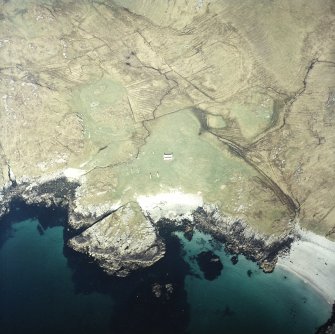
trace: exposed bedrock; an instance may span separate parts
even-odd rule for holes
[[[14,185],[10,185],[6,188],[0,189],[0,220],[3,215],[9,212],[12,201],[17,200],[21,200],[28,204],[40,205],[45,207],[56,206],[69,207],[75,195],[75,190],[79,184],[77,181],[70,181],[64,177],[56,177],[45,180],[26,180]]]
[[[167,224],[173,229],[183,228],[187,238],[192,238],[192,230],[196,228],[216,236],[234,254],[242,253],[259,264],[266,271],[272,271],[279,254],[288,250],[294,237],[294,223],[298,222],[304,228],[331,239],[335,239],[335,154],[335,113],[334,0],[277,0],[195,1],[175,0],[53,1],[22,1],[19,10],[16,1],[2,1],[0,16],[0,217],[10,210],[12,200],[21,199],[29,204],[66,207],[70,213],[65,236],[70,246],[92,257],[108,273],[122,276],[138,268],[150,265],[164,256],[164,240],[159,237],[160,229]],[[192,197],[171,195],[171,189],[186,193]],[[173,153],[166,161],[165,152]]]
[[[223,217],[216,210],[209,211],[203,208],[198,208],[193,214],[195,226],[203,231],[212,235],[217,239],[225,243],[226,250],[234,254],[243,254],[249,259],[257,262],[264,272],[272,272],[274,269],[279,255],[289,251],[291,244],[296,237],[293,232],[286,232],[279,236],[267,236],[260,234],[255,231],[246,223],[240,220],[233,220],[228,217]]]
[[[28,204],[47,206],[60,206],[68,208],[69,218],[67,229],[67,245],[77,251],[85,254],[94,259],[101,268],[108,274],[119,276],[126,276],[132,271],[150,266],[163,257],[165,253],[164,239],[160,237],[159,232],[166,227],[172,231],[177,229],[189,232],[196,228],[212,235],[217,239],[225,243],[226,250],[234,254],[243,254],[253,261],[257,261],[260,267],[266,272],[271,272],[274,268],[279,254],[288,251],[292,242],[295,238],[294,234],[286,232],[279,236],[265,236],[256,232],[245,222],[222,216],[216,209],[211,206],[200,207],[191,214],[188,219],[180,220],[160,219],[156,224],[151,218],[149,213],[144,214],[140,206],[135,202],[130,202],[117,209],[97,207],[95,211],[91,213],[83,212],[75,206],[76,192],[79,181],[70,181],[65,176],[44,181],[24,182],[3,190],[0,200],[2,215],[9,212],[13,200],[22,200]]]
[[[243,254],[252,261],[256,261],[265,272],[272,272],[275,267],[279,254],[288,252],[291,244],[296,237],[293,232],[286,232],[279,236],[265,236],[256,232],[246,223],[240,220],[235,220],[221,215],[214,209],[203,208],[199,207],[192,215],[192,220],[186,219],[182,220],[160,219],[157,223],[153,223],[149,213],[146,217],[137,203],[131,202],[108,215],[68,241],[68,245],[75,250],[86,254],[96,260],[98,265],[104,269],[107,273],[119,276],[125,276],[137,269],[150,266],[163,257],[165,253],[164,240],[159,236],[159,232],[167,228],[170,232],[177,229],[188,232],[196,228],[212,235],[217,239],[225,243],[226,250],[234,254]]]
[[[125,276],[137,269],[150,266],[164,256],[165,252],[165,246],[163,242],[157,234],[155,228],[147,218],[143,214],[137,203],[128,203],[110,215],[99,221],[78,235],[72,238],[68,241],[68,245],[75,250],[79,252],[85,253],[96,260],[99,266],[103,268],[108,274],[114,274],[118,276]]]

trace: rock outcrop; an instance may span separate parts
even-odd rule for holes
[[[165,252],[165,247],[163,242],[157,234],[155,227],[150,222],[143,214],[137,203],[129,203],[96,223],[68,241],[68,245],[77,251],[87,254],[91,257],[109,274],[120,276],[125,276],[137,269],[150,266],[164,256]]]
[[[168,219],[162,218],[156,222],[150,216],[150,211],[144,210],[135,202],[130,202],[116,209],[111,206],[103,207],[97,206],[95,211],[88,213],[75,206],[78,187],[81,181],[68,179],[60,174],[50,178],[20,182],[16,186],[11,185],[3,191],[0,200],[1,213],[0,217],[9,212],[12,201],[21,200],[28,204],[47,206],[61,206],[67,208],[69,220],[67,228],[69,239],[67,243],[70,247],[93,258],[101,268],[109,274],[119,276],[126,276],[132,271],[152,265],[165,255],[164,241],[159,235],[159,229],[168,226],[170,230],[177,229],[190,233],[196,228],[211,234],[217,239],[224,242],[227,250],[235,254],[243,254],[252,260],[257,262],[264,271],[271,272],[274,268],[279,254],[288,251],[295,235],[289,232],[276,237],[263,235],[255,231],[245,222],[222,216],[213,205],[206,205],[188,213],[183,219]]]
[[[247,223],[240,220],[234,220],[229,217],[225,217],[219,214],[215,209],[210,211],[206,208],[198,208],[193,214],[194,220],[193,224],[203,231],[215,236],[219,240],[225,243],[226,250],[233,254],[242,254],[251,260],[257,262],[264,272],[272,272],[274,269],[279,255],[289,251],[291,244],[296,237],[293,231],[289,231],[277,236],[266,236],[250,228]]]
[[[172,226],[198,228],[225,242],[229,252],[246,254],[266,271],[273,270],[278,254],[287,251],[294,236],[294,223],[331,239],[335,239],[335,182],[334,128],[335,122],[334,64],[335,8],[332,0],[214,1],[163,1],[143,0],[87,1],[25,1],[19,9],[15,0],[1,3],[0,31],[0,217],[7,213],[13,200],[21,199],[30,204],[66,206],[69,212],[68,234],[70,246],[93,257],[109,274],[126,275],[132,270],[152,264],[164,255],[164,246],[157,233],[155,222],[161,218],[170,218]],[[168,193],[173,189],[194,195],[197,204],[186,216],[179,213],[188,201],[164,199],[159,194]],[[155,195],[154,209],[139,198]],[[173,160],[165,161],[162,155],[173,151]],[[164,210],[174,211],[174,215],[160,215]]]

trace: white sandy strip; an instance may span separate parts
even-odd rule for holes
[[[203,206],[203,200],[201,195],[197,195],[193,194],[183,193],[177,190],[172,190],[172,191],[150,196],[138,196],[137,199],[138,204],[141,206],[142,210],[149,214],[152,219],[156,222],[161,218],[165,218],[179,220],[187,218],[192,219],[191,215],[193,211],[197,209],[199,206]]]
[[[83,175],[87,172],[86,171],[82,169],[70,168],[68,168],[63,171],[64,176],[70,179],[78,179]]]
[[[277,265],[282,267],[287,270],[292,272],[303,278],[305,282],[310,284],[324,296],[328,302],[332,304],[335,299],[335,243],[321,236],[319,236],[311,232],[304,231],[300,229],[298,233],[302,239],[293,242],[289,255],[279,258]]]

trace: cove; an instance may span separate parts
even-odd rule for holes
[[[232,259],[232,255],[225,252],[223,245],[213,240],[210,236],[199,232],[195,232],[191,241],[184,237],[182,233],[178,232],[185,253],[184,257],[191,267],[194,274],[186,277],[185,284],[188,296],[188,301],[190,305],[190,324],[189,329],[190,333],[269,333],[312,334],[330,316],[331,306],[313,289],[302,280],[289,272],[277,267],[273,273],[266,274],[258,268],[257,264],[248,260],[244,256],[238,255],[238,262],[234,265]],[[197,253],[212,250],[220,258],[224,267],[220,275],[216,280],[210,281],[206,280],[197,263],[196,259]]]
[[[12,207],[9,215],[0,222],[0,331],[5,334],[28,333],[76,333],[87,334],[114,333],[184,333],[189,323],[189,309],[184,288],[184,280],[188,271],[188,266],[181,256],[181,246],[176,236],[167,237],[167,256],[148,270],[141,270],[125,278],[117,278],[108,276],[87,257],[79,254],[64,246],[64,240],[68,239],[66,226],[67,218],[66,210],[54,208],[50,209],[27,206],[22,203],[15,203]],[[162,291],[158,298],[155,293],[155,287]]]
[[[156,333],[314,333],[316,328],[326,321],[330,314],[330,306],[313,290],[297,277],[278,269],[271,274],[265,274],[257,268],[256,264],[249,261],[242,256],[238,256],[238,262],[234,265],[231,260],[232,255],[225,252],[222,244],[216,242],[208,235],[196,231],[191,238],[186,238],[182,232],[173,232],[169,229],[161,229],[162,236],[166,239],[167,251],[165,258],[149,269],[139,271],[123,279],[108,277],[88,258],[73,252],[63,245],[67,237],[65,227],[67,219],[66,210],[29,207],[21,203],[13,207],[11,213],[0,222],[0,323],[1,333]],[[223,268],[215,279],[207,280],[196,260],[198,253],[210,251],[220,258]]]

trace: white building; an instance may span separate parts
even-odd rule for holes
[[[173,160],[173,153],[164,153],[163,158],[163,160]]]

